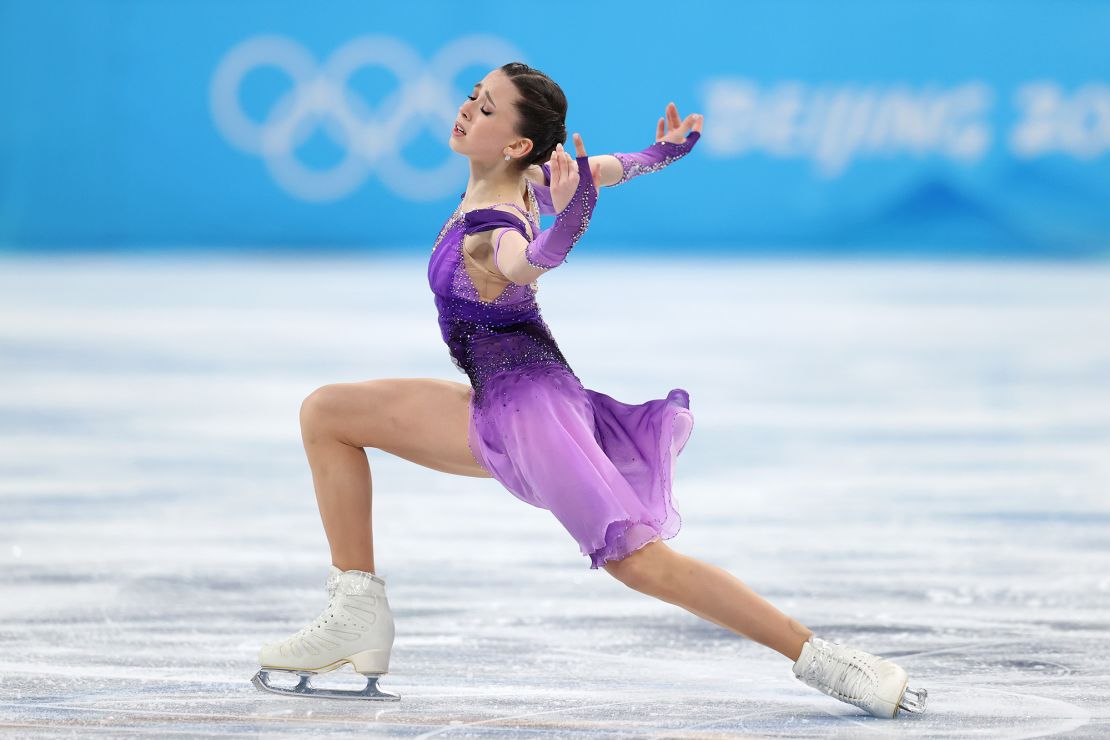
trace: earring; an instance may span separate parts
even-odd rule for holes
[[[505,159],[506,161],[510,160],[510,155],[506,154]]]

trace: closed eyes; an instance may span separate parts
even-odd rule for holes
[[[492,112],[488,112],[483,109],[480,108],[480,111],[487,116],[492,114]],[[471,101],[477,100],[477,96],[467,96]]]

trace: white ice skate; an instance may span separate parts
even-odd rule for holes
[[[892,661],[812,636],[803,646],[802,651],[793,668],[794,675],[806,684],[842,701],[859,707],[877,717],[894,718],[899,709],[913,713],[924,713],[927,694],[925,689],[909,689],[907,672]]]
[[[389,657],[394,639],[394,623],[385,592],[385,580],[374,574],[355,570],[343,571],[332,565],[327,580],[329,601],[326,609],[315,621],[290,637],[262,648],[259,655],[261,667],[251,682],[259,689],[281,694],[318,697],[398,701],[400,696],[377,688],[379,676],[388,672]],[[312,687],[309,681],[312,676],[336,669],[349,662],[355,671],[368,677],[366,688],[356,691]],[[287,688],[270,684],[269,679],[272,673],[293,674],[300,677],[296,686]]]

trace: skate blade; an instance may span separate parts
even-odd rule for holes
[[[920,714],[925,711],[927,695],[927,689],[912,689],[907,687],[903,693],[902,699],[897,708],[910,713]]]
[[[345,690],[313,687],[310,683],[310,678],[317,674],[307,671],[294,671],[263,668],[259,670],[251,680],[255,687],[261,690],[283,695],[325,698],[391,701],[400,701],[400,695],[382,690],[378,686],[379,675],[364,675],[367,679],[367,684],[362,690]],[[280,674],[293,674],[299,677],[298,683],[292,687],[275,686],[269,682],[271,673]]]

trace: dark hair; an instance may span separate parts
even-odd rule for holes
[[[515,84],[520,98],[514,103],[519,117],[518,134],[532,140],[533,147],[529,154],[518,159],[514,166],[522,172],[530,165],[543,163],[548,160],[558,144],[566,142],[567,136],[565,121],[568,106],[566,97],[559,85],[544,73],[525,64],[517,62],[511,62],[499,67]]]

